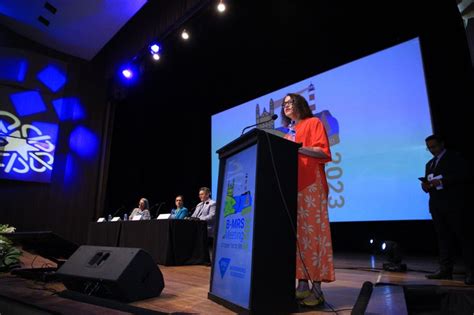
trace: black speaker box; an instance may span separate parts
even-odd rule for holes
[[[149,254],[143,250],[138,248],[126,248],[95,246],[84,246],[79,247],[75,253],[63,264],[56,274],[62,281],[67,289],[90,295],[122,301],[130,302],[147,298],[159,296],[164,288],[164,280],[161,272]]]

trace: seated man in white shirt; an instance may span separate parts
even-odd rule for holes
[[[149,203],[147,199],[145,198],[141,198],[139,202],[138,208],[135,208],[130,215],[129,219],[134,221],[137,220],[150,220],[151,216],[150,217],[149,207]]]
[[[214,228],[215,220],[216,206],[216,202],[210,198],[210,189],[206,187],[202,187],[199,191],[199,197],[201,201],[195,208],[195,210],[191,217],[200,219],[207,222],[208,236],[213,237]]]

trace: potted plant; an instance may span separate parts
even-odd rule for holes
[[[6,272],[14,268],[19,266],[19,258],[22,254],[20,250],[13,246],[12,242],[6,237],[1,234],[7,233],[11,233],[15,231],[15,228],[10,226],[7,224],[0,224],[0,272]]]

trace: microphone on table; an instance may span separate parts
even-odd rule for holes
[[[199,218],[193,217],[192,216],[194,213],[196,209],[196,206],[192,208],[191,209],[189,213],[191,213],[186,217],[185,218],[185,219],[190,220],[195,220]]]
[[[243,135],[245,131],[249,128],[254,127],[259,125],[264,124],[273,120],[275,120],[279,117],[278,116],[277,114],[273,114],[270,118],[260,122],[248,126],[243,129],[241,135]]]
[[[159,213],[161,208],[165,203],[166,202],[160,202],[162,203],[158,203],[154,205],[150,208],[150,210],[156,207],[157,205],[158,207],[158,208],[155,214],[155,217],[157,217]]]
[[[115,211],[112,216],[112,217],[116,217],[114,216],[120,212],[120,211],[125,209],[125,206],[123,205]]]

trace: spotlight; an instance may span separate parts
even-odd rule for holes
[[[217,5],[217,10],[222,13],[223,12],[226,10],[226,7],[224,3],[223,4],[223,0],[220,0],[218,6]]]
[[[376,254],[379,249],[378,250],[379,246],[377,240],[375,238],[371,238],[367,240],[366,247],[372,254]]]
[[[152,54],[155,54],[159,52],[160,50],[160,46],[157,44],[153,44],[150,46],[150,50]]]
[[[156,61],[158,61],[160,59],[160,55],[158,53],[154,53],[152,56],[152,58]]]
[[[125,68],[127,69],[122,70],[122,75],[127,79],[131,79],[133,77],[133,73],[131,69],[129,68]]]
[[[181,34],[182,39],[187,40],[189,39],[189,33],[185,30],[183,30]]]
[[[407,271],[407,265],[402,262],[402,255],[400,246],[396,242],[392,241],[383,241],[381,248],[387,262],[383,262],[383,269],[387,271],[402,272]]]

